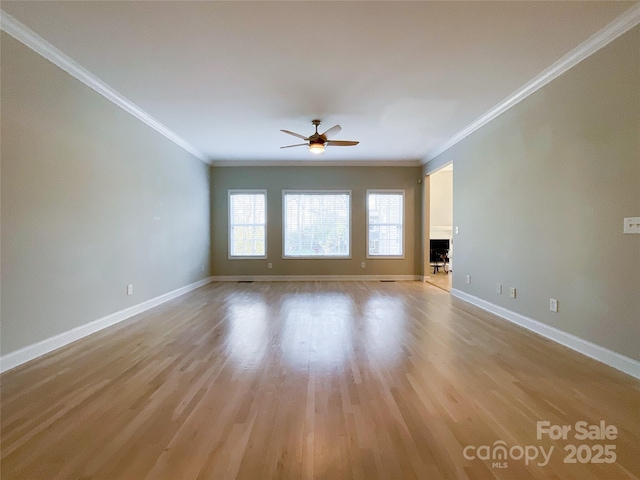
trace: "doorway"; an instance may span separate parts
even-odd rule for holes
[[[429,250],[429,269],[425,274],[425,281],[447,291],[451,291],[452,279],[452,273],[454,262],[453,239],[453,165],[452,163],[429,175],[429,241],[427,246]]]

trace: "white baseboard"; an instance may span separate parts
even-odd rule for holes
[[[199,281],[114,313],[33,344],[12,352],[0,357],[0,372],[4,372],[66,345],[152,308],[205,285],[211,282],[213,277],[209,277]]]
[[[516,324],[542,336],[558,343],[636,378],[640,380],[640,362],[593,343],[533,319],[501,307],[479,298],[456,289],[452,289],[451,294],[456,297]]]
[[[303,282],[308,281],[413,281],[421,279],[419,275],[248,275],[246,276],[216,276],[212,277],[212,282],[265,282],[288,281],[292,282],[299,281]]]

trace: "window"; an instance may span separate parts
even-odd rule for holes
[[[367,220],[368,242],[367,257],[403,257],[403,219],[404,191],[378,190],[367,190]]]
[[[283,258],[324,258],[329,257],[350,258],[350,191],[283,191]]]
[[[266,190],[229,190],[228,194],[229,202],[229,258],[266,258]]]

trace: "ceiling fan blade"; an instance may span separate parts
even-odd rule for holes
[[[306,137],[302,135],[291,131],[286,130],[282,130],[280,131],[294,136],[300,138],[304,140],[308,140],[308,137]]]
[[[325,144],[328,146],[354,146],[358,144],[360,143],[357,141],[344,141],[336,140],[332,141],[330,140]]]
[[[306,143],[301,143],[303,144],[299,144],[284,146],[280,147],[281,149],[286,148],[288,148],[300,146],[308,146],[308,144]]]
[[[326,131],[321,135],[323,135],[328,139],[334,135],[340,132],[342,129],[340,125],[335,125]]]

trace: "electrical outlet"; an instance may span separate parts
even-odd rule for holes
[[[624,218],[624,226],[623,233],[628,234],[640,234],[640,217],[630,217],[628,218]]]
[[[361,262],[361,268],[364,269],[365,267],[365,262]]]
[[[127,295],[132,295],[133,293],[133,284],[129,284],[128,286],[127,284]]]
[[[558,313],[558,300],[554,298],[550,298],[549,307],[550,305],[550,311]]]
[[[497,284],[496,289],[496,293],[501,294],[502,294],[502,284]]]
[[[273,267],[273,265],[270,261],[268,264],[268,269],[272,269]]]
[[[472,276],[468,275],[466,277],[466,283],[469,284],[471,283],[471,277]]]
[[[514,287],[510,287],[510,291],[509,293],[511,298],[515,299],[516,297],[516,288]]]
[[[458,234],[459,232],[459,227],[457,226],[455,226],[455,234]]]

